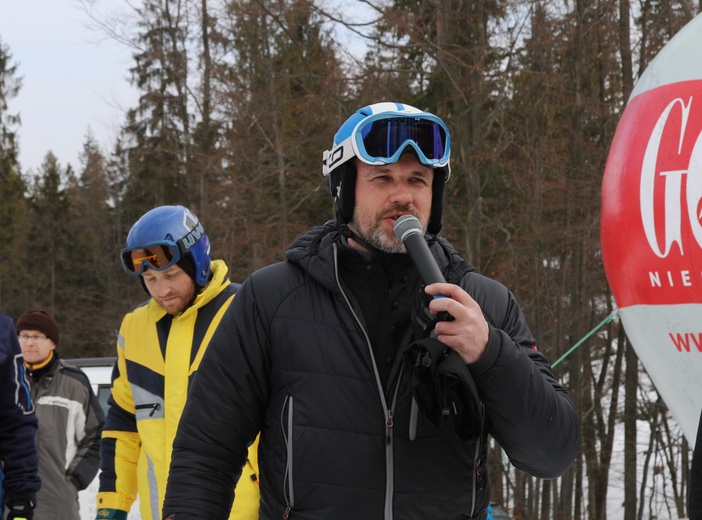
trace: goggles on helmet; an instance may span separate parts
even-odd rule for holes
[[[181,257],[181,252],[177,244],[170,241],[162,241],[154,243],[143,245],[133,248],[126,248],[121,251],[121,258],[122,264],[126,272],[133,275],[142,275],[146,267],[159,271],[167,269],[178,262]]]
[[[397,114],[382,113],[365,118],[353,129],[350,136],[333,148],[324,152],[323,161],[323,174],[327,175],[338,166],[354,157],[358,157],[363,162],[370,165],[383,165],[397,162],[408,146],[414,150],[421,164],[435,168],[444,167],[448,164],[450,156],[450,134],[445,124],[437,117],[427,113],[416,117]]]

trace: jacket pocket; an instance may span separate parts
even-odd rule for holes
[[[163,419],[165,415],[164,397],[133,383],[132,382],[131,387],[135,408],[135,414],[137,422],[142,420],[159,419]]]
[[[295,502],[294,496],[293,461],[294,448],[293,443],[293,428],[294,406],[294,399],[292,395],[287,395],[282,408],[281,417],[281,426],[285,443],[286,453],[286,458],[285,473],[283,481],[283,492],[286,503],[286,509],[282,518],[287,518],[291,509],[294,508]]]
[[[164,418],[162,403],[158,402],[150,403],[139,404],[135,405],[135,410],[136,420],[138,421],[157,418]]]

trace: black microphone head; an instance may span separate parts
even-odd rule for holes
[[[417,217],[408,214],[402,216],[397,219],[394,225],[393,230],[395,236],[400,242],[404,243],[407,237],[413,234],[418,234],[423,237],[424,231],[421,222]]]

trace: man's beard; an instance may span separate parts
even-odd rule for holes
[[[406,253],[406,249],[404,245],[395,238],[391,238],[384,234],[378,226],[375,226],[371,231],[369,235],[360,230],[357,233],[360,238],[369,246],[380,251],[391,254],[400,253]]]
[[[355,214],[352,221],[355,234],[368,246],[382,252],[387,253],[394,254],[407,252],[405,246],[394,235],[388,236],[383,230],[380,224],[386,215],[393,212],[403,214],[411,214],[417,216],[410,210],[409,206],[394,206],[390,208],[382,210],[376,214],[373,222],[359,222]]]

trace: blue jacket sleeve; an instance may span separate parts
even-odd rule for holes
[[[36,504],[36,493],[40,487],[40,481],[38,475],[38,460],[35,443],[37,428],[37,420],[31,398],[30,389],[14,324],[8,316],[0,313],[0,458],[4,464],[3,498],[5,503],[15,495],[23,495]]]

